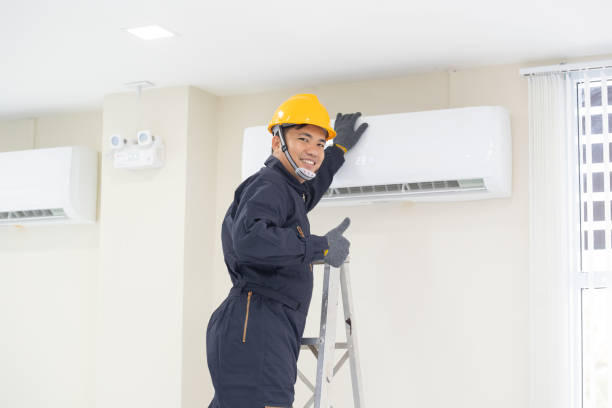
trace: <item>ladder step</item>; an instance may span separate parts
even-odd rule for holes
[[[318,348],[320,344],[320,339],[318,338],[302,338],[301,344],[302,348],[308,348],[308,346],[313,346],[316,348]],[[336,342],[335,344],[335,348],[338,349],[347,349],[348,347],[348,343],[346,342]]]

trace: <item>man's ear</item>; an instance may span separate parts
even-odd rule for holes
[[[281,147],[279,146],[281,145],[279,136],[275,135],[272,139],[272,153]]]

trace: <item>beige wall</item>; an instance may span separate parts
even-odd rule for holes
[[[100,259],[97,293],[96,401],[99,407],[160,406],[177,407],[180,401],[182,281],[185,204],[184,200],[185,190],[184,176],[186,159],[187,110],[188,106],[187,86],[143,92],[140,100],[135,93],[107,95],[104,100],[103,117],[103,140],[116,133],[132,140],[139,130],[150,129],[163,138],[166,149],[166,163],[163,169],[150,169],[135,171],[114,168],[111,158],[105,153],[110,149],[105,145],[102,163],[100,221]]]
[[[24,119],[22,120],[8,121],[0,122],[0,151],[13,151],[18,150],[31,149],[35,147],[35,139],[36,119]]]
[[[97,283],[96,407],[200,407],[203,400],[210,397],[211,387],[205,383],[206,367],[204,360],[204,331],[212,288],[207,284],[211,261],[212,224],[214,220],[213,207],[208,198],[214,193],[215,142],[214,123],[216,97],[187,86],[149,90],[139,100],[134,93],[109,95],[104,100],[103,141],[116,132],[132,139],[138,130],[149,129],[164,141],[166,152],[166,162],[163,168],[132,171],[114,168],[110,157],[104,153],[102,165],[102,192],[100,226],[100,271]]]
[[[90,147],[99,150],[102,148],[101,134],[102,120],[102,113],[97,111],[73,114],[46,116],[39,117],[36,121],[37,135],[35,142],[36,148],[42,148],[64,146],[72,146],[77,145]],[[95,128],[95,132],[91,130]]]
[[[528,350],[527,167],[527,104],[526,81],[518,75],[518,66],[498,67],[426,74],[399,78],[286,90],[282,92],[221,98],[219,114],[217,225],[221,223],[223,215],[240,180],[240,169],[236,162],[240,152],[242,130],[248,126],[265,124],[276,107],[283,99],[296,92],[315,92],[333,116],[337,112],[361,111],[366,115],[480,105],[502,105],[511,112],[513,142],[513,194],[511,198],[468,202],[383,204],[359,207],[317,208],[310,215],[313,233],[322,235],[348,215],[353,220],[347,234],[351,242],[351,269],[358,322],[365,393],[368,406],[475,407],[525,407],[528,399]],[[214,277],[216,301],[220,302],[230,287],[217,240]],[[350,406],[349,376],[346,370],[340,377],[342,385],[334,389],[335,406]],[[317,336],[319,312],[314,300],[305,332],[310,336]],[[305,352],[300,356],[300,366],[314,375],[314,359]],[[298,384],[295,405],[300,406],[308,397],[306,388]]]
[[[92,407],[94,402],[95,292],[95,284],[98,260],[98,242],[99,224],[89,225],[60,225],[32,228],[0,227],[0,407]],[[99,149],[102,112],[85,112],[0,123],[0,151],[17,150],[77,144]]]
[[[215,208],[217,152],[216,124],[217,98],[196,88],[189,88],[189,116],[188,127],[185,214],[185,231],[183,299],[183,344],[182,367],[182,407],[203,407],[203,402],[212,399],[213,392],[205,357],[205,329],[210,313],[214,306],[213,301],[212,267],[214,255],[214,244],[219,235],[215,219]]]
[[[204,357],[204,333],[208,316],[229,291],[229,279],[221,256],[220,224],[240,179],[241,138],[244,127],[264,124],[281,101],[295,92],[316,92],[332,114],[359,110],[367,115],[490,104],[504,106],[511,112],[513,140],[513,194],[511,198],[457,203],[403,203],[316,209],[310,215],[313,233],[322,235],[347,215],[354,221],[346,234],[352,242],[351,269],[358,322],[366,403],[370,406],[526,407],[528,394],[527,155],[527,82],[518,75],[518,66],[501,66],[277,91],[253,95],[217,97],[187,86],[143,92],[144,104],[137,105],[134,94],[106,96],[103,112],[45,117],[22,121],[0,122],[0,150],[82,144],[105,150],[106,137],[115,132],[131,135],[144,126],[160,131],[168,145],[167,166],[161,171],[128,172],[116,170],[103,154],[101,173],[101,214],[95,226],[58,226],[24,230],[0,229],[0,319],[7,334],[0,336],[0,406],[48,407],[165,406],[206,406],[213,394]],[[335,407],[350,406],[348,372],[344,370],[334,391]],[[315,299],[305,334],[317,335],[318,303]],[[299,365],[312,374],[315,360],[303,352]],[[296,407],[308,398],[306,389],[297,384]]]

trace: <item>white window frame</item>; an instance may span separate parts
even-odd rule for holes
[[[568,167],[570,184],[568,202],[572,216],[572,224],[577,226],[570,235],[571,247],[577,250],[577,254],[573,258],[570,302],[571,332],[572,366],[571,370],[572,382],[575,388],[572,393],[574,397],[571,406],[579,408],[588,408],[584,403],[584,375],[585,365],[583,347],[582,290],[597,287],[609,287],[612,275],[612,270],[604,271],[583,271],[581,259],[583,246],[581,228],[581,224],[584,219],[582,197],[582,147],[579,123],[580,119],[579,85],[584,82],[601,80],[601,70],[583,70],[569,73],[568,100],[572,102],[568,104],[568,116],[570,120],[570,131],[568,131],[568,151],[576,153],[569,157]],[[612,251],[612,238],[609,231],[606,231],[606,251]],[[602,128],[608,126],[607,114],[612,112],[604,109],[602,113]],[[612,164],[604,173],[604,185],[608,184],[610,179],[609,173],[612,169]],[[609,219],[610,199],[604,200],[606,219]],[[588,219],[593,220],[593,212],[592,201],[588,208]],[[587,166],[591,159],[592,150],[586,148]],[[590,86],[586,86],[585,97],[590,104]],[[586,116],[585,127],[591,129],[590,116]],[[594,246],[594,239],[589,239],[589,246],[591,251]],[[610,147],[604,142],[604,162],[607,154],[605,150]],[[606,71],[608,81],[612,78],[612,71]],[[612,144],[612,133],[607,141]],[[587,184],[592,183],[591,179],[587,178]],[[602,93],[602,106],[605,104]],[[612,156],[608,162],[612,163]]]

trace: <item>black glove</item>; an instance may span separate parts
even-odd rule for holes
[[[342,147],[345,152],[351,149],[359,140],[361,136],[365,131],[368,126],[368,123],[362,123],[357,130],[354,130],[355,124],[357,120],[361,115],[361,112],[350,114],[344,114],[338,113],[334,125],[334,129],[338,135],[334,139],[334,145],[338,145]]]
[[[328,232],[325,236],[327,239],[329,248],[325,254],[324,261],[330,265],[337,268],[343,264],[349,253],[350,242],[342,235],[350,224],[350,218],[346,217],[338,226]]]

